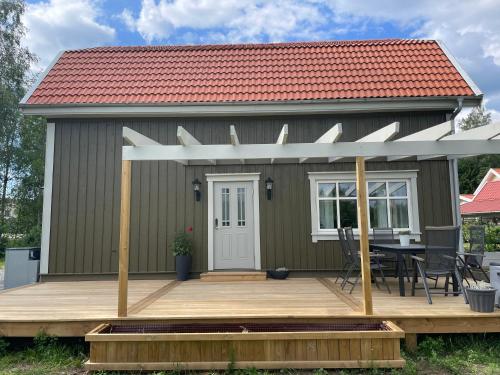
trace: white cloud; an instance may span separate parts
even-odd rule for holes
[[[376,22],[390,22],[398,25],[401,29],[411,30],[412,36],[443,40],[455,57],[478,85],[492,99],[486,107],[500,109],[500,34],[498,30],[500,26],[500,8],[498,0],[475,0],[472,5],[470,1],[439,0],[430,0],[413,1],[387,0],[376,1],[368,0],[336,0],[328,1],[324,1],[339,18],[348,17],[358,22],[369,20]]]
[[[205,36],[200,36],[199,41],[212,42],[220,42],[275,41],[308,35],[312,38],[317,27],[325,21],[315,3],[310,1],[288,0],[267,1],[263,0],[221,0],[215,3],[208,0],[176,0],[172,1],[162,0],[143,0],[140,12],[137,18],[133,20],[131,12],[126,8],[120,16],[128,27],[138,31],[143,38],[150,43],[156,40],[165,40],[172,36],[176,29],[184,28],[210,30]],[[224,32],[216,31],[223,28]]]
[[[34,70],[39,71],[45,68],[56,55],[61,50],[91,47],[110,43],[114,41],[116,32],[113,28],[99,21],[100,11],[100,3],[93,0],[50,0],[34,4],[28,4],[23,20],[28,30],[24,42],[32,52],[36,54],[40,60]]]

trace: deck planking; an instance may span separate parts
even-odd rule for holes
[[[130,280],[129,285],[129,317],[117,318],[118,286],[117,281],[94,281],[48,282],[6,291],[0,294],[0,336],[28,336],[36,334],[40,330],[63,336],[82,336],[94,326],[104,322],[121,321],[150,321],[155,320],[170,321],[181,320],[202,321],[219,319],[224,321],[245,320],[348,320],[357,321],[363,319],[392,320],[399,324],[408,332],[420,333],[427,332],[500,332],[500,310],[496,309],[494,313],[484,314],[473,312],[464,303],[462,296],[433,296],[434,304],[428,305],[423,291],[417,291],[417,296],[400,297],[397,291],[397,280],[390,279],[392,294],[373,288],[374,316],[365,317],[360,310],[362,298],[360,285],[356,287],[352,295],[340,290],[333,278],[292,278],[284,281],[278,280],[234,282],[202,282],[197,279],[179,283],[168,280]]]

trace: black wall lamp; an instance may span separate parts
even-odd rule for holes
[[[195,198],[196,201],[200,201],[201,195],[200,186],[201,188],[201,182],[197,179],[199,178],[196,178],[192,181]]]
[[[265,180],[265,185],[267,194],[267,198],[268,200],[272,200],[272,196],[273,186],[274,181],[269,177]]]

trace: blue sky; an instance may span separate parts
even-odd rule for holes
[[[417,1],[393,0],[216,0],[29,0],[24,20],[28,28],[24,43],[41,58],[34,68],[35,72],[42,70],[60,50],[107,45],[188,44],[273,42],[305,40],[330,40],[396,38],[427,38],[440,39],[444,42],[485,94],[485,103],[495,118],[500,120],[500,25],[500,0],[421,0]]]

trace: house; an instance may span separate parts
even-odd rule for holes
[[[489,221],[497,223],[500,217],[500,168],[490,168],[473,194],[461,194],[460,197],[461,201],[460,208],[461,214],[464,219],[468,219],[477,218],[481,221]]]
[[[61,52],[20,104],[25,114],[42,115],[48,118],[43,221],[41,271],[45,280],[61,278],[105,278],[118,272],[120,200],[120,175],[124,127],[131,129],[160,144],[228,144],[315,143],[361,140],[373,132],[385,133],[385,140],[398,139],[443,123],[447,133],[453,132],[453,119],[463,106],[479,106],[483,95],[439,40],[383,40],[234,45],[121,47],[103,47]],[[285,266],[297,275],[317,274],[342,268],[342,260],[336,227],[357,225],[354,158],[293,158],[289,160],[256,159],[217,161],[204,154],[206,161],[139,161],[132,166],[130,242],[130,272],[137,277],[166,276],[174,272],[174,259],[168,247],[176,232],[192,226],[194,244],[193,273],[228,269],[261,270]],[[450,225],[458,222],[458,194],[456,160],[443,157],[402,157],[368,159],[369,227],[390,227],[411,232],[413,239],[420,240],[425,225]],[[199,201],[193,187],[199,188]]]

